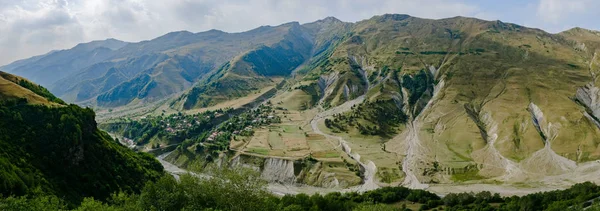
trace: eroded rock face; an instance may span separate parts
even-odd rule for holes
[[[523,161],[522,164],[526,170],[534,174],[545,175],[557,175],[567,173],[571,171],[577,167],[576,162],[568,159],[557,154],[552,150],[549,144],[542,149],[536,152],[530,157]]]
[[[326,98],[330,95],[332,94],[333,90],[331,87],[339,78],[339,73],[337,72],[333,72],[333,73],[326,75],[321,75],[318,80],[317,83],[323,96],[321,97],[321,101]]]
[[[264,179],[270,182],[276,182],[290,184],[294,183],[296,179],[294,172],[294,161],[276,158],[266,158],[261,175],[263,179]]]
[[[600,89],[592,84],[594,83],[590,83],[585,86],[578,89],[576,95],[576,100],[584,106],[586,110],[584,114],[586,117],[600,128],[600,119],[599,121],[600,113]]]
[[[551,149],[551,144],[558,135],[560,124],[554,124],[546,121],[543,113],[539,107],[533,103],[530,103],[528,108],[531,114],[533,123],[535,127],[538,131],[544,143],[544,148],[537,151],[531,156],[522,162],[523,167],[533,174],[554,175],[563,174],[571,171],[577,167],[576,162],[559,155]]]
[[[550,145],[552,141],[554,141],[558,135],[558,129],[560,128],[560,124],[553,124],[549,122],[546,121],[543,113],[539,107],[535,104],[534,103],[530,103],[528,107],[529,110],[532,118],[533,123],[536,129],[539,133],[545,145]]]
[[[500,179],[510,180],[519,175],[522,175],[522,171],[517,163],[504,157],[496,148],[494,144],[495,144],[498,138],[498,126],[492,117],[491,113],[487,112],[482,113],[480,112],[475,116],[471,115],[471,118],[480,125],[478,125],[482,138],[484,138],[487,144],[485,147],[472,153],[473,159],[481,166],[479,174],[486,177],[503,177]]]

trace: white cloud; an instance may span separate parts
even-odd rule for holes
[[[310,22],[329,16],[334,16],[346,21],[357,21],[385,13],[401,13],[430,18],[440,18],[460,15],[467,16],[475,14],[479,10],[476,6],[465,4],[457,0],[425,0],[421,1],[403,0],[383,0],[379,1],[361,0],[333,0],[329,1],[313,0],[174,0],[167,1],[161,0],[28,0],[20,1],[0,0],[0,56],[0,64],[5,64],[14,60],[44,53],[54,49],[70,48],[77,43],[100,39],[113,38],[129,41],[138,41],[153,38],[172,31],[185,30],[196,32],[215,28],[230,32],[244,31],[263,25],[276,25],[291,21]]]
[[[0,0],[0,64],[5,64],[15,60],[45,53],[51,50],[70,48],[78,43],[101,39],[112,38],[128,41],[140,41],[154,38],[172,31],[185,30],[196,32],[215,29],[231,32],[245,31],[263,25],[276,25],[292,21],[297,21],[302,23],[311,22],[331,15],[345,21],[357,21],[386,13],[397,13],[426,18],[443,18],[455,16],[472,16],[488,19],[502,16],[507,11],[490,11],[495,8],[485,8],[485,1],[459,0],[319,0],[145,0]],[[600,2],[593,0],[540,0],[536,12],[527,11],[536,19],[542,19],[546,22],[557,22],[562,23],[562,19],[584,10],[589,11],[589,2]],[[539,26],[546,26],[535,22]]]
[[[555,24],[559,23],[562,18],[567,18],[571,15],[575,13],[581,13],[586,11],[586,5],[590,4],[592,0],[540,0],[537,10],[537,14],[541,19],[549,22]]]
[[[66,1],[53,0],[51,1],[23,1],[16,5],[9,5],[5,2],[0,3],[0,15],[0,49],[2,49],[2,53],[0,53],[0,64],[22,57],[46,52],[52,49],[63,45],[64,42],[69,40],[79,41],[84,39],[82,28],[76,17],[71,15]],[[70,45],[74,44],[71,41]]]

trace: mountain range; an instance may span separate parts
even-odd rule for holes
[[[534,181],[553,187],[593,179],[590,175],[600,172],[597,161],[600,157],[600,94],[596,78],[600,70],[600,32],[577,28],[555,34],[510,23],[462,17],[434,20],[396,14],[385,14],[354,23],[346,23],[332,17],[306,24],[293,22],[275,26],[264,26],[242,33],[228,33],[216,30],[197,33],[173,32],[148,41],[128,43],[112,39],[81,44],[71,49],[53,52],[8,64],[0,69],[27,78],[44,86],[63,100],[100,109],[123,109],[154,104],[159,105],[127,117],[143,117],[171,111],[185,112],[237,105],[248,98],[266,97],[276,110],[272,116],[280,116],[283,122],[254,129],[255,133],[241,141],[232,135],[230,149],[240,155],[267,159],[259,165],[286,169],[284,175],[271,175],[275,180],[298,181],[315,176],[310,185],[345,188],[358,180],[344,164],[350,162],[360,166],[363,187],[368,188],[396,184],[417,188],[474,181],[478,183],[522,183]],[[296,161],[312,155],[320,164],[302,174],[294,170],[293,163],[268,158]],[[194,139],[196,146],[210,141]]]
[[[129,43],[111,39],[80,44],[71,49],[51,52],[47,54],[15,62],[0,68],[1,69],[30,79],[50,89],[53,93],[69,102],[106,107],[117,107],[136,102],[152,102],[184,92],[193,87],[181,100],[186,109],[221,102],[221,101],[246,95],[250,92],[276,83],[277,78],[289,76],[295,68],[309,59],[317,49],[312,48],[327,48],[330,43],[331,30],[323,28],[345,25],[337,19],[330,18],[325,20],[309,24],[301,25],[295,22],[274,26],[264,26],[250,31],[239,33],[228,33],[216,30],[197,33],[183,31],[170,33],[152,40],[135,43]],[[315,43],[317,39],[326,40],[325,43]]]

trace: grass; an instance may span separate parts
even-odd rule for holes
[[[232,108],[234,109],[242,107],[253,102],[257,99],[262,95],[274,88],[276,86],[268,86],[263,88],[258,92],[252,93],[247,95],[243,97],[233,99],[218,103],[218,104],[212,106],[187,110],[183,111],[188,114],[193,114],[208,111],[221,109]],[[170,111],[174,113],[179,111],[173,110],[165,106],[162,106],[166,108],[162,108],[165,109],[170,109]],[[156,109],[159,110],[161,109]],[[169,114],[171,113],[166,113]]]
[[[276,150],[281,150],[285,149],[285,144],[282,139],[278,132],[272,131],[270,133],[269,131],[268,141],[271,148],[271,149]]]
[[[485,179],[486,178],[479,175],[478,176],[478,171],[477,171],[474,169],[470,170],[468,170],[463,173],[457,173],[452,175],[452,180],[456,182],[463,182],[468,181]]]
[[[464,161],[471,161],[473,160],[469,157],[463,155],[456,151],[451,147],[449,143],[446,143],[446,145],[448,149],[449,150],[457,156],[455,157],[457,157],[463,160]]]
[[[318,158],[340,158],[340,152],[336,151],[319,151],[321,152],[316,152],[312,154],[313,157]]]
[[[435,103],[421,114],[420,144],[428,149],[424,157],[432,159],[423,161],[419,168],[428,168],[434,158],[442,168],[449,168],[462,171],[465,166],[474,165],[471,153],[486,146],[476,122],[466,115],[465,104],[478,105],[483,113],[488,112],[492,120],[498,127],[495,147],[506,157],[526,157],[542,147],[539,135],[532,125],[530,116],[526,108],[530,102],[536,103],[544,112],[548,121],[562,124],[557,140],[552,144],[555,151],[570,158],[574,156],[578,146],[582,146],[584,159],[593,159],[599,157],[594,140],[600,140],[600,133],[582,117],[582,108],[571,100],[577,89],[590,81],[590,77],[580,54],[572,49],[571,45],[542,32],[521,28],[519,32],[498,28],[495,33],[486,32],[495,22],[464,20],[460,22],[446,21],[443,26],[431,20],[413,20],[420,24],[411,24],[401,31],[395,30],[398,24],[369,22],[359,23],[355,29],[366,43],[359,45],[348,42],[342,43],[322,65],[312,70],[307,70],[307,79],[290,87],[314,84],[322,74],[338,73],[338,78],[330,88],[331,94],[324,99],[323,107],[333,106],[346,101],[343,92],[345,85],[351,98],[364,93],[361,75],[356,73],[358,69],[366,70],[373,88],[367,92],[367,99],[371,102],[386,102],[383,111],[397,109],[396,101],[389,100],[402,94],[398,85],[399,79],[408,82],[412,81],[417,89],[425,86],[409,79],[408,74],[422,73],[427,65],[442,66],[440,75],[445,77],[445,86]],[[288,156],[300,155],[304,152],[312,152],[317,159],[334,159],[341,156],[350,161],[341,151],[331,152],[338,142],[312,133],[308,123],[317,109],[306,109],[306,102],[311,102],[317,93],[310,93],[292,88],[272,98],[273,105],[287,109],[282,123],[272,127],[273,132],[266,137],[272,147],[283,141]],[[404,130],[404,124],[399,124],[389,136],[365,136],[352,126],[348,131],[336,133],[325,127],[322,121],[318,125],[323,132],[344,138],[355,153],[361,154],[361,161],[372,160],[379,169],[377,177],[385,182],[396,182],[403,177],[399,165],[406,153],[402,137],[395,139],[394,134],[401,134]],[[448,177],[431,177],[442,178],[440,182],[460,182],[483,179],[474,168]],[[444,31],[430,30],[438,27],[445,27],[460,32],[461,38],[450,39]],[[376,110],[371,107],[347,115],[365,116],[373,114]],[[512,142],[514,124],[525,127],[518,132],[519,144]],[[374,126],[375,117],[368,120],[356,120],[364,126]],[[411,103],[423,107],[427,102],[411,99]],[[349,61],[349,55],[357,57],[359,65]],[[385,65],[389,74],[378,75]],[[383,150],[383,143],[390,147]]]
[[[381,167],[382,168],[378,168],[377,175],[380,178],[381,182],[390,183],[391,183],[400,179],[405,174],[402,172],[397,168],[393,168]]]
[[[330,152],[324,155],[326,156],[323,157],[328,158],[333,158],[338,157],[340,156],[338,152]]]
[[[4,74],[0,76],[0,100],[15,100],[21,98],[26,99],[28,104],[52,105],[59,105],[56,103],[50,102],[49,100],[37,94],[32,91],[17,84],[4,77],[13,76],[8,74]],[[20,78],[15,77],[17,81]]]
[[[248,149],[248,152],[258,154],[265,155],[269,155],[269,149],[261,148],[252,148]]]
[[[299,126],[297,125],[281,125],[280,128],[281,128],[283,132],[290,133],[296,133],[300,131]]]

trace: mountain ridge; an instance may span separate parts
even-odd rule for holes
[[[194,33],[186,31],[171,32],[153,39],[134,43],[127,43],[108,49],[116,51],[115,53],[103,52],[110,55],[95,64],[103,64],[115,67],[123,66],[123,60],[129,60],[143,57],[154,54],[178,55],[201,55],[205,53],[190,51],[197,46],[197,42],[201,40],[215,42],[223,37],[257,33],[274,28],[286,27],[292,25],[298,25],[310,31],[310,25],[330,24],[346,25],[346,27],[353,27],[367,21],[376,19],[380,22],[409,19],[417,21],[435,21],[439,22],[450,21],[474,21],[489,24],[494,23],[501,27],[512,27],[521,28],[521,26],[514,24],[506,24],[500,21],[487,21],[479,19],[459,16],[441,19],[424,19],[402,14],[386,14],[353,23],[346,23],[334,17],[328,17],[310,23],[300,24],[297,22],[291,22],[282,24],[275,26],[262,26],[245,32],[229,33],[214,29],[206,31]],[[123,106],[127,104],[119,103],[115,104],[107,103],[96,104],[93,98],[108,91],[104,88],[97,88],[109,86],[101,81],[108,81],[89,74],[91,70],[99,73],[105,77],[116,77],[105,74],[108,69],[101,70],[93,68],[94,64],[74,70],[68,71],[70,76],[64,77],[51,84],[41,83],[50,87],[52,91],[71,102],[92,102],[90,105],[107,106],[111,107],[118,106]],[[124,78],[120,76],[118,80],[111,80],[116,84],[111,85],[111,88],[119,84],[131,80],[135,77],[144,77],[139,73],[163,62],[165,60],[160,59],[140,68],[136,67],[138,73]],[[90,46],[104,42],[122,42],[114,39],[109,39],[101,41],[94,41],[76,46],[70,50],[77,50],[85,45]],[[192,85],[185,85],[183,88],[175,89],[175,91],[159,92],[157,93],[165,93],[155,97],[162,98],[188,89]],[[2,67],[10,72],[20,72],[15,67],[28,60],[21,60]],[[83,83],[78,85],[68,85],[74,81],[81,81],[80,76],[84,76],[86,80],[92,80],[94,85],[90,88],[90,84]],[[211,65],[210,69],[214,69],[221,65],[227,60],[233,59],[233,56],[226,56],[224,60],[215,60],[215,64]],[[209,63],[206,56],[201,56],[193,60],[202,60]],[[199,79],[193,79],[190,83],[194,84]],[[27,77],[35,80],[33,81],[38,81],[37,77]],[[29,58],[34,62],[37,58]],[[318,43],[318,38],[313,38]],[[102,51],[98,47],[96,51]],[[313,48],[318,49],[319,45]],[[92,95],[84,93],[94,93]]]
[[[434,20],[399,14],[384,14],[350,24],[331,17],[305,24],[292,22],[274,26],[263,26],[246,32],[228,33],[215,30],[197,33],[183,31],[170,33],[152,40],[129,44],[112,53],[110,59],[91,65],[73,76],[60,80],[53,89],[66,99],[98,108],[106,128],[118,128],[117,134],[129,126],[138,128],[142,137],[127,137],[148,151],[150,146],[179,144],[179,149],[166,159],[184,164],[198,160],[204,162],[223,155],[224,160],[258,167],[271,180],[287,183],[294,182],[324,187],[368,189],[396,185],[446,192],[444,188],[461,186],[467,183],[515,186],[529,182],[547,182],[543,188],[561,187],[572,182],[594,180],[589,176],[600,171],[597,161],[600,157],[600,93],[596,79],[600,69],[600,37],[593,31],[576,29],[554,34],[516,24],[463,17],[456,17]],[[200,112],[207,118],[231,122],[193,132],[194,137],[185,138],[180,134],[191,134],[185,129],[196,127],[190,122],[178,122],[179,117]],[[163,115],[169,118],[170,126],[161,123]],[[62,86],[71,80],[78,84]],[[210,159],[206,158],[206,151],[212,152]]]

